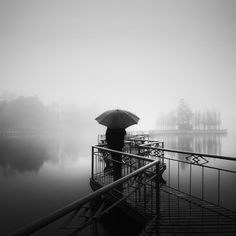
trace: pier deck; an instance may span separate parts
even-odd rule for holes
[[[129,199],[117,206],[121,208],[132,217],[136,218],[139,223],[147,224],[146,225],[141,233],[140,231],[140,236],[151,235],[226,235],[236,235],[236,214],[232,211],[215,205],[169,187],[164,184],[161,184],[160,188],[157,192],[156,189],[151,189],[146,186],[146,191],[143,185],[139,190],[142,195],[143,196],[138,199],[138,203],[134,204],[137,200],[135,194],[130,195],[130,186],[123,186],[122,191],[122,196],[123,198],[127,197]],[[96,182],[93,183],[94,189],[104,186],[111,181],[112,177],[108,174],[102,175],[92,181]],[[156,208],[158,208],[159,214],[156,214]],[[158,201],[157,200],[156,194],[159,194]],[[108,198],[111,198],[111,195],[107,195]],[[143,195],[145,191],[146,196]],[[147,196],[151,194],[153,196]]]
[[[170,184],[170,179],[165,183],[160,181],[161,177],[167,166],[167,172],[170,172],[170,160],[174,162],[176,161],[164,157],[164,153],[161,149],[165,150],[162,143],[139,140],[135,139],[133,148],[126,148],[132,153],[138,154],[144,157],[148,157],[154,160],[159,158],[160,162],[159,168],[159,182],[157,186],[156,182],[154,169],[150,170],[148,175],[150,180],[145,177],[144,185],[139,186],[139,182],[138,178],[132,186],[128,183],[122,187],[122,197],[124,198],[123,205],[117,205],[122,208],[126,205],[125,211],[127,212],[127,206],[131,208],[134,214],[141,215],[146,225],[140,235],[228,235],[236,235],[236,212],[230,209],[223,207],[220,203],[221,192],[220,191],[220,176],[225,170],[216,168],[216,172],[219,174],[216,180],[218,183],[218,204],[207,201],[203,196],[204,192],[204,188],[202,185],[202,197],[197,197],[191,194],[191,182],[193,165],[203,168],[209,168],[203,166],[201,160],[208,164],[207,157],[193,153],[192,156],[185,152],[182,154],[188,154],[186,158],[183,162],[190,165],[190,192],[184,192],[179,189],[173,188]],[[94,177],[93,181],[97,183],[97,188],[104,186],[113,181],[112,174],[103,172],[101,168]],[[178,177],[180,169],[180,164],[178,161],[178,172],[173,171]],[[132,160],[130,166],[134,166],[137,161]],[[204,170],[202,170],[203,179],[199,179],[204,184]],[[130,195],[131,189],[136,189],[137,191]],[[125,175],[126,168],[123,164],[123,175]],[[142,148],[137,150],[137,145]],[[234,174],[236,173],[231,171],[229,172]],[[133,143],[130,141],[129,145]],[[178,183],[179,186],[179,178]]]

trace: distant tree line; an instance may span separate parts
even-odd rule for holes
[[[217,130],[221,129],[221,125],[222,123],[221,118],[221,114],[214,109],[208,109],[204,111],[197,111],[193,112],[192,110],[186,103],[182,98],[177,109],[169,112],[167,114],[163,114],[158,118],[157,122],[157,126],[159,129],[170,130]]]
[[[0,133],[10,133],[14,132],[25,133],[35,133],[43,131],[60,131],[67,132],[73,134],[83,134],[92,130],[97,124],[94,120],[95,114],[93,114],[93,111],[80,108],[76,106],[62,106],[57,103],[53,103],[48,105],[44,105],[41,100],[37,97],[34,96],[26,97],[21,96],[8,99],[4,98],[0,98]]]
[[[0,100],[0,132],[15,132],[13,131],[22,132],[31,132],[39,130],[43,130],[54,129],[57,127],[58,121],[58,114],[56,110],[52,105],[46,106],[42,103],[38,97],[25,97],[21,96],[10,100]]]

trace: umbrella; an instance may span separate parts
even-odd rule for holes
[[[116,109],[114,110],[109,110],[104,112],[95,119],[99,123],[112,129],[123,128],[125,129],[126,128],[130,126],[138,123],[139,119],[136,115],[130,112],[125,110]]]

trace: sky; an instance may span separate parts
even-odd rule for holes
[[[91,109],[97,109],[98,115],[105,110],[115,108],[130,110],[140,117],[139,125],[134,129],[143,129],[154,128],[156,119],[162,112],[176,108],[181,98],[185,99],[190,106],[196,109],[214,108],[222,113],[224,123],[235,127],[236,113],[235,109],[236,93],[236,0],[142,0],[101,0],[97,1],[87,0],[36,0],[0,0],[0,92],[10,92],[18,95],[31,96],[37,95],[46,103],[58,101],[62,103],[71,103]]]

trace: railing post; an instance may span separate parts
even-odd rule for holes
[[[144,184],[144,186],[142,187],[144,187],[143,191],[144,199],[144,213],[146,213],[146,202],[147,204],[146,199],[147,192],[146,189],[146,184]]]
[[[204,166],[202,166],[202,201],[204,198]]]
[[[139,181],[141,180],[138,180],[138,202],[142,201],[141,200],[141,195],[140,182]],[[142,161],[138,160],[138,170],[141,166],[141,162]],[[138,146],[138,155],[140,155],[141,149],[139,145]]]
[[[159,229],[160,213],[160,162],[158,161],[156,165],[156,220],[157,218],[156,227],[156,235],[159,235]]]
[[[190,181],[189,192],[190,196],[192,192],[192,165],[190,162]]]
[[[178,160],[178,191],[180,188],[180,163],[179,165],[180,162]]]
[[[141,153],[141,147],[138,145],[137,144],[138,148],[138,155],[142,154]]]
[[[91,169],[91,176],[93,180],[94,178],[94,148],[92,145],[92,156]]]
[[[164,164],[164,151],[162,149],[162,164]],[[162,147],[164,150],[164,140],[162,143]]]
[[[221,185],[220,180],[220,170],[218,170],[218,205],[220,205],[220,199],[221,201],[220,197],[220,193],[221,189],[220,190]]]
[[[170,167],[171,169],[170,164],[170,158],[169,161],[169,173],[168,171],[169,177],[169,188],[171,186],[171,182],[170,177],[171,179],[170,175],[171,177]]]

